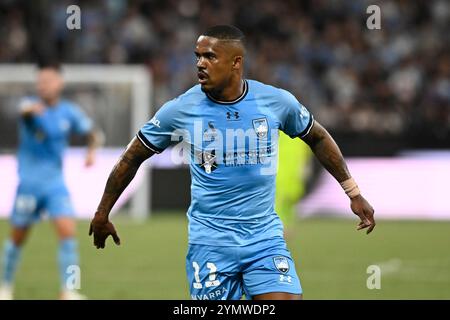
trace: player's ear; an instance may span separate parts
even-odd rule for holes
[[[241,56],[235,56],[233,61],[233,65],[232,66],[233,70],[237,70],[241,68],[242,67],[243,57]]]

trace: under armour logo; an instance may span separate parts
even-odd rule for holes
[[[234,112],[233,115],[233,120],[239,120],[239,112]],[[226,115],[227,120],[231,120],[232,118],[232,113],[230,112],[226,112],[227,117]]]

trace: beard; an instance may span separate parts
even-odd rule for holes
[[[204,93],[209,95],[213,97],[220,97],[225,87],[226,86],[213,86],[210,84],[201,84],[201,89]]]

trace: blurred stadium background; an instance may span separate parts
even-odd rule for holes
[[[447,0],[417,1],[298,1],[252,0],[243,2],[219,0],[126,1],[122,0],[76,1],[41,1],[0,0],[0,218],[0,238],[5,239],[8,229],[7,216],[11,209],[17,180],[14,153],[17,146],[17,102],[22,96],[33,92],[33,66],[39,59],[51,57],[62,61],[67,82],[66,95],[80,104],[106,134],[106,143],[96,166],[89,170],[83,169],[76,138],[66,157],[66,174],[80,219],[79,228],[83,293],[94,299],[189,299],[184,268],[184,259],[187,243],[185,211],[189,203],[189,171],[169,152],[155,157],[145,166],[119,205],[113,218],[123,242],[119,249],[109,243],[106,251],[96,251],[87,236],[88,218],[92,216],[113,163],[139,126],[146,122],[161,104],[186,90],[196,82],[193,48],[197,35],[210,25],[230,23],[241,28],[248,37],[247,77],[288,89],[297,96],[330,131],[340,146],[356,179],[375,208],[379,222],[374,233],[368,237],[355,231],[356,220],[349,211],[347,199],[336,183],[313,160],[305,170],[304,185],[306,192],[296,208],[297,216],[290,226],[289,244],[308,299],[450,299],[450,204],[447,185],[450,177],[450,4]],[[24,299],[55,299],[58,288],[55,250],[56,240],[50,225],[46,222],[38,225],[27,244],[17,279],[17,297]],[[67,7],[73,3],[81,7],[81,30],[67,30]],[[366,8],[373,3],[381,7],[381,30],[368,30]],[[382,270],[381,290],[368,290],[366,268],[377,264]]]

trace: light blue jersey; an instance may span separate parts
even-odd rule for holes
[[[45,108],[41,115],[35,115],[27,120],[21,119],[19,124],[20,136],[20,143],[18,153],[19,174],[20,184],[48,185],[54,183],[58,183],[63,181],[63,173],[62,169],[63,153],[68,143],[70,134],[78,134],[83,135],[88,133],[92,128],[92,122],[75,104],[66,100],[60,100],[56,106]],[[22,105],[26,105],[28,103],[39,102],[39,98],[31,97],[23,100]]]
[[[68,142],[70,134],[87,134],[92,128],[92,121],[74,104],[65,100],[61,100],[53,107],[45,108],[43,113],[39,115],[34,115],[26,119],[22,118],[19,123],[20,137],[20,143],[18,153],[18,160],[19,182],[11,220],[12,224],[19,227],[27,226],[39,220],[42,212],[47,212],[51,218],[75,215],[70,200],[69,193],[64,182],[63,173],[63,154]],[[23,100],[21,104],[24,108],[27,104],[39,102],[39,98],[31,97]]]
[[[188,211],[189,225],[189,243],[217,246],[245,246],[272,238],[283,237],[283,226],[274,209],[274,203],[278,131],[281,130],[293,138],[305,136],[313,125],[313,117],[303,105],[289,92],[252,80],[245,80],[243,94],[233,102],[219,102],[203,92],[198,84],[177,98],[166,103],[147,124],[142,127],[137,136],[146,147],[160,153],[170,145],[182,141],[189,155],[192,180],[191,189],[191,204]]]

